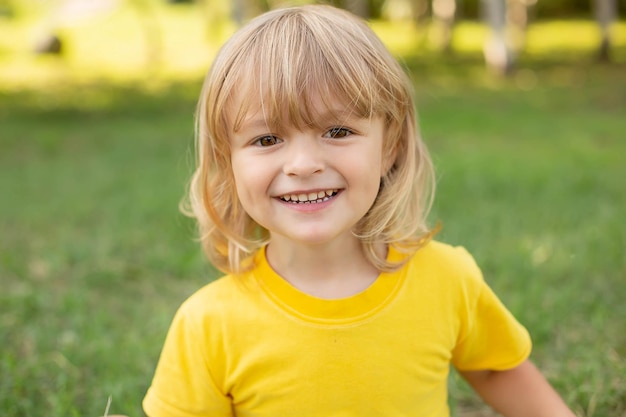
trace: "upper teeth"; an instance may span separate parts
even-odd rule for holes
[[[280,198],[285,201],[298,202],[314,202],[323,201],[327,199],[337,193],[336,189],[308,193],[306,194],[290,194],[281,196]]]

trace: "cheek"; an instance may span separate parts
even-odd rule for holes
[[[367,162],[364,162],[365,167],[364,168],[368,174],[372,178],[376,177],[378,182],[383,177],[386,171],[387,159],[384,154],[381,146],[378,146],[371,150],[367,159]]]
[[[258,164],[254,164],[244,158],[233,157],[231,160],[232,164],[234,184],[240,201],[246,211],[253,207],[255,201],[266,194],[267,187],[266,180],[267,176],[260,170],[252,167],[258,167]]]
[[[373,199],[378,195],[383,169],[382,162],[379,154],[373,151],[368,157],[365,157],[354,160],[346,172],[350,172],[352,176],[353,185],[357,185],[368,199]]]

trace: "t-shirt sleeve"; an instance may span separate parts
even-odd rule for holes
[[[467,295],[466,303],[461,312],[462,316],[458,342],[452,353],[452,363],[457,369],[466,371],[479,370],[504,370],[516,367],[529,357],[532,345],[528,331],[514,317],[485,282],[479,269],[469,254],[470,260],[468,264]]]
[[[210,370],[207,354],[206,330],[202,318],[194,314],[194,310],[183,305],[176,315],[168,332],[155,373],[152,383],[143,401],[143,407],[146,414],[150,417],[194,417],[198,416],[227,417],[233,417],[231,403],[229,397],[220,391]]]

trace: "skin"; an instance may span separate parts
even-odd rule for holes
[[[297,288],[322,298],[340,298],[355,294],[367,288],[380,274],[366,259],[359,241],[352,233],[353,228],[371,207],[377,195],[384,169],[382,146],[384,133],[384,124],[381,118],[365,119],[349,115],[338,121],[320,108],[320,126],[300,130],[290,125],[277,132],[270,131],[261,112],[249,115],[240,129],[231,136],[231,159],[237,192],[242,206],[255,221],[270,231],[271,241],[267,250],[268,261],[277,272]],[[309,203],[295,203],[294,200],[307,199],[312,195],[323,196]]]
[[[482,371],[460,372],[477,393],[493,408],[504,416],[511,417],[575,417],[575,415],[567,406],[531,361],[527,360],[520,365],[512,369],[504,371],[494,371],[488,370]]]

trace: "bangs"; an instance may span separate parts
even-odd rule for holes
[[[343,10],[324,5],[309,5],[271,11],[257,17],[237,31],[220,49],[205,79],[195,115],[196,121],[195,131],[197,164],[184,207],[198,222],[203,247],[212,264],[224,272],[240,272],[252,265],[248,260],[269,241],[269,232],[256,223],[240,205],[235,184],[231,156],[232,136],[249,121],[265,123],[269,130],[263,133],[279,135],[292,126],[300,130],[336,127],[349,124],[347,119],[381,117],[385,125],[381,158],[387,165],[375,203],[354,228],[354,235],[360,239],[368,259],[381,271],[394,271],[398,265],[380,256],[375,246],[381,242],[409,250],[419,248],[431,234],[426,222],[435,186],[432,163],[418,132],[411,83],[404,70],[364,21]]]
[[[274,131],[288,125],[301,129],[310,127],[321,128],[330,122],[339,123],[349,117],[367,118],[387,112],[390,107],[397,107],[398,98],[403,97],[385,83],[392,71],[370,50],[373,45],[363,43],[363,34],[369,35],[369,28],[358,28],[358,33],[347,31],[336,33],[337,23],[307,15],[294,14],[284,15],[280,18],[259,27],[255,35],[248,38],[246,43],[242,45],[224,81],[224,90],[231,113],[227,115],[233,131],[238,131],[247,116],[258,112],[262,114],[269,128]]]

